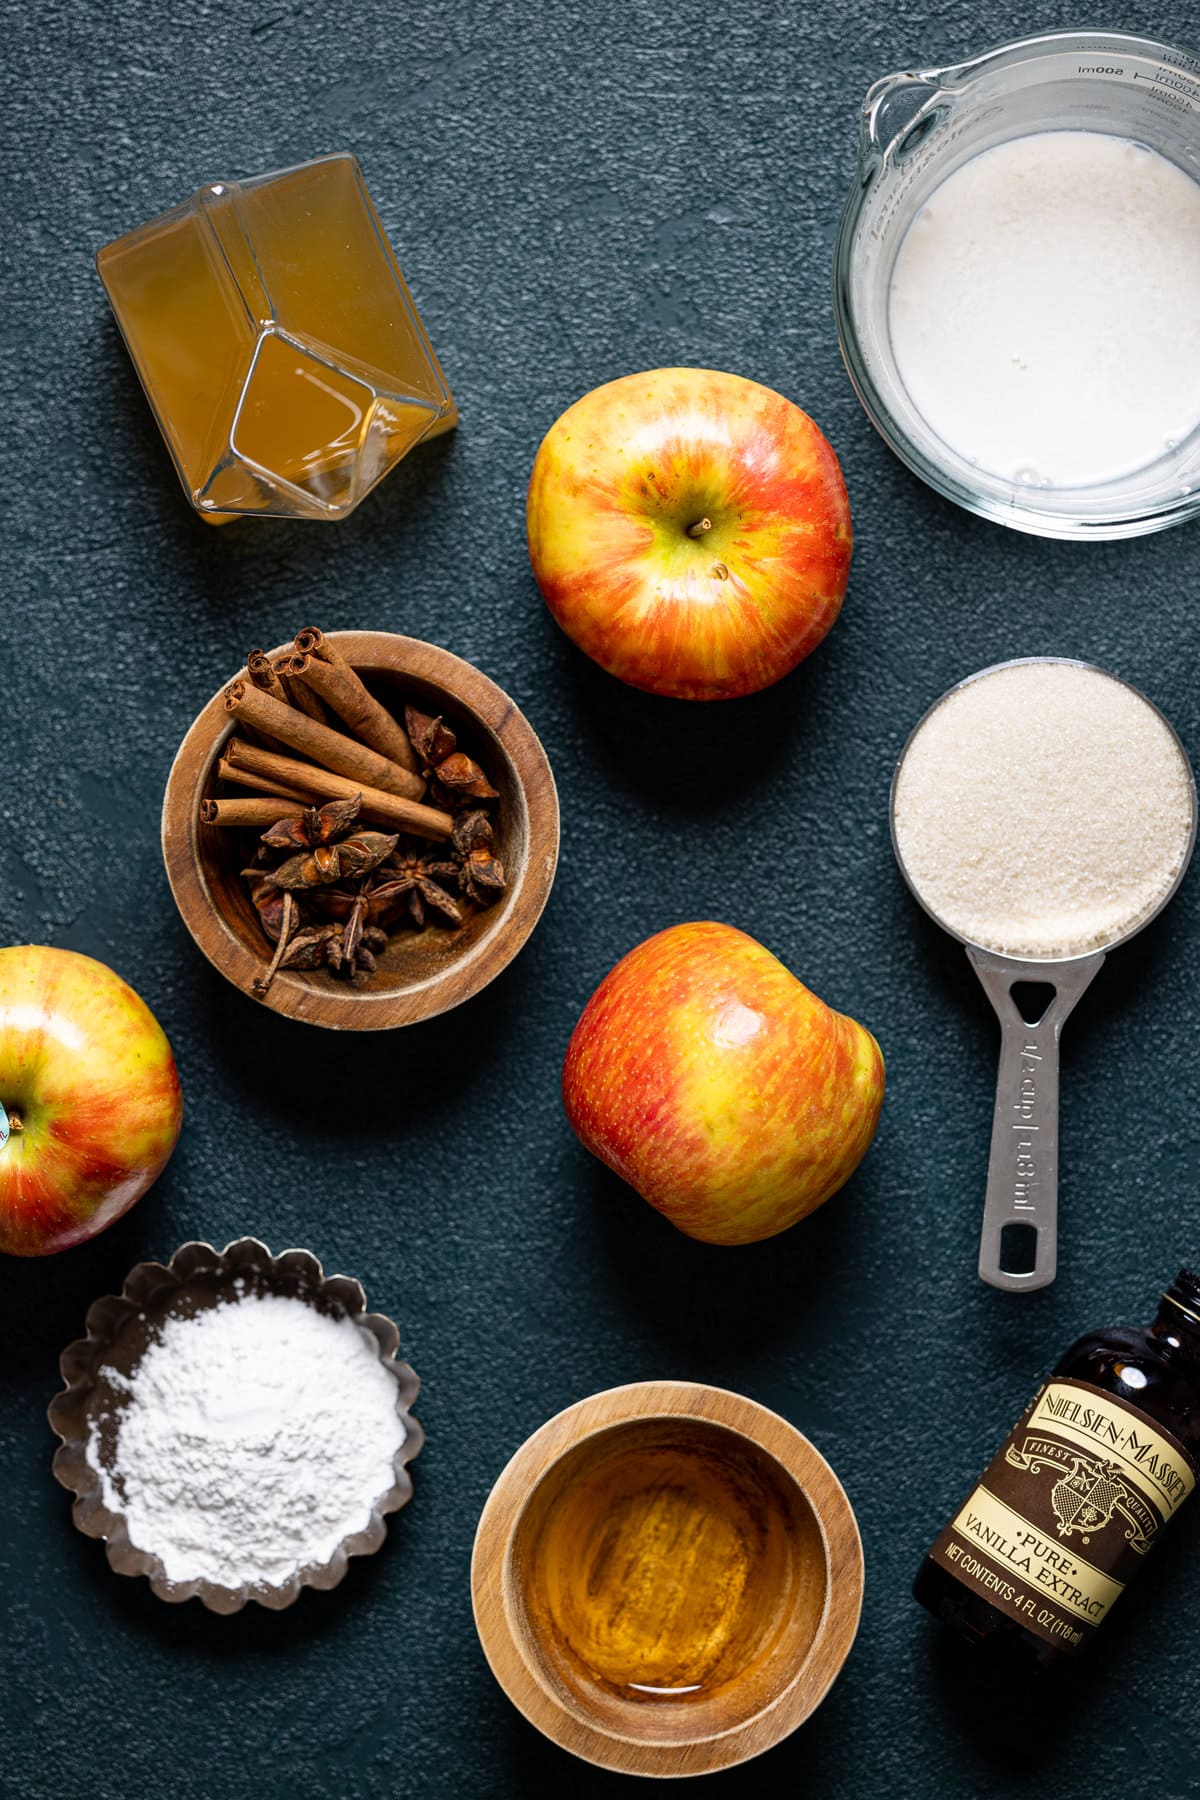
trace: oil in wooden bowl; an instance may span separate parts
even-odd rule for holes
[[[736,1694],[735,1712],[752,1713],[762,1702],[764,1680],[779,1654],[792,1665],[815,1634],[825,1600],[825,1574],[818,1525],[803,1495],[771,1457],[735,1434],[703,1421],[658,1420],[636,1423],[585,1442],[564,1458],[531,1504],[519,1536],[530,1579],[525,1606],[550,1673],[592,1708],[698,1706]]]
[[[598,1767],[643,1776],[699,1776],[745,1761],[779,1742],[808,1717],[834,1683],[854,1640],[862,1604],[862,1547],[850,1503],[826,1460],[788,1421],[745,1396],[693,1383],[666,1380],[631,1383],[582,1399],[545,1422],[513,1454],[484,1505],[472,1555],[472,1604],[481,1643],[495,1677],[524,1716],[552,1741]]]

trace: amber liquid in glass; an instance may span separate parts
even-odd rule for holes
[[[97,267],[185,486],[202,513],[217,522],[237,511],[338,517],[418,440],[453,427],[458,415],[353,158],[337,155],[248,184],[219,184],[98,253]]]

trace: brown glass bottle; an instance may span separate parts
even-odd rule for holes
[[[1200,1275],[1184,1269],[1170,1286],[1148,1328],[1116,1328],[1085,1334],[1066,1351],[964,1504],[934,1544],[918,1573],[913,1589],[916,1599],[966,1639],[1000,1653],[1047,1664],[1084,1647],[1195,1484],[1200,1457]]]

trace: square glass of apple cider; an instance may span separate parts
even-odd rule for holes
[[[416,443],[454,427],[458,412],[353,156],[339,153],[251,180],[205,185],[188,201],[102,248],[95,259],[101,280],[185,489],[196,511],[215,524],[243,515],[330,520],[343,518]]]

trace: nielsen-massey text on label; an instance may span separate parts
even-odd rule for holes
[[[1066,1650],[1077,1651],[1105,1617],[1161,1531],[1195,1487],[1196,1471],[1188,1454],[1176,1440],[1135,1407],[1079,1380],[1055,1377],[1041,1388],[965,1503],[932,1547],[931,1560],[1035,1635]]]

